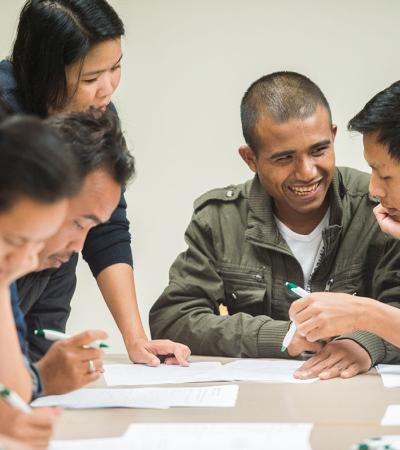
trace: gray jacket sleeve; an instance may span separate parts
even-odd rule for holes
[[[216,258],[214,254],[214,240],[211,228],[201,220],[200,214],[195,213],[185,235],[188,249],[177,257],[170,270],[170,283],[150,311],[150,327],[153,338],[167,338],[187,344],[191,349],[193,354],[212,355],[222,355],[236,357],[289,357],[287,353],[281,353],[280,348],[289,325],[287,321],[273,320],[264,314],[255,316],[240,312],[230,316],[219,316],[219,305],[225,301],[224,283],[218,272]]]

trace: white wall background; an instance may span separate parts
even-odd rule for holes
[[[167,283],[169,267],[177,254],[185,248],[183,234],[191,215],[193,200],[205,190],[247,180],[251,175],[238,156],[237,149],[243,141],[239,117],[239,104],[244,91],[258,77],[276,70],[295,70],[308,76],[321,87],[331,104],[334,120],[339,127],[336,145],[337,163],[367,170],[362,157],[361,140],[357,137],[350,137],[346,131],[346,123],[373,94],[400,78],[400,59],[398,55],[400,44],[400,2],[396,0],[337,0],[333,2],[325,0],[246,0],[111,0],[112,4],[125,23],[123,78],[115,99],[128,139],[137,161],[137,176],[127,193],[132,232],[138,297],[143,320],[147,328],[149,309]],[[123,343],[85,263],[80,263],[78,273],[78,288],[74,298],[69,330],[74,332],[89,328],[102,328],[110,332],[113,352],[123,351]],[[5,58],[9,53],[22,0],[0,0],[0,56]]]

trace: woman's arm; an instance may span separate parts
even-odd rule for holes
[[[134,280],[134,275],[132,267],[127,264],[115,264],[106,268],[98,275],[97,280],[99,287],[111,313],[122,334],[129,357],[134,362],[147,364],[152,366],[156,366],[160,364],[160,360],[156,355],[162,355],[167,356],[165,363],[174,364],[188,365],[187,360],[190,354],[189,348],[185,345],[173,342],[169,340],[159,340],[149,341],[145,333],[140,316],[137,301]]]

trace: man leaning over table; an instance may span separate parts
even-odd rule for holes
[[[281,351],[281,344],[290,324],[288,312],[294,298],[286,289],[285,282],[290,281],[310,291],[326,290],[371,296],[383,302],[390,302],[399,297],[400,291],[397,274],[400,266],[400,244],[380,231],[372,213],[377,201],[368,194],[369,175],[353,169],[335,167],[334,142],[337,128],[332,122],[329,104],[320,89],[305,76],[292,72],[276,72],[263,77],[252,84],[242,99],[241,112],[243,132],[247,145],[239,149],[240,156],[255,174],[253,179],[243,184],[212,190],[197,199],[194,204],[194,213],[185,235],[188,249],[177,257],[171,268],[169,284],[150,311],[150,327],[154,339],[161,336],[188,344],[194,354],[217,355],[237,357],[294,358],[306,351],[317,353],[294,374],[300,378],[352,377],[378,363],[396,361],[400,354],[380,337],[365,331],[356,331],[339,337],[323,346],[321,342],[310,342],[297,332],[285,353]],[[219,305],[227,306],[229,316],[220,316]]]
[[[380,203],[373,211],[377,221],[383,232],[400,240],[400,80],[374,96],[354,118],[350,121],[348,126],[349,130],[363,133],[364,156],[372,170],[369,187],[370,194],[379,199]],[[392,292],[388,297],[390,305],[368,298],[343,294],[316,293],[294,302],[290,310],[291,317],[296,321],[300,330],[309,341],[313,341],[356,330],[367,330],[375,333],[400,348],[400,313],[396,299],[398,292],[394,287]],[[394,274],[394,281],[399,280],[400,270]]]

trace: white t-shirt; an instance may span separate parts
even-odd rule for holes
[[[275,216],[275,220],[279,231],[284,238],[296,259],[299,261],[303,271],[305,287],[308,285],[309,279],[318,261],[320,255],[323,249],[322,231],[329,225],[330,208],[329,207],[322,220],[310,234],[304,235],[296,233],[289,228]]]

